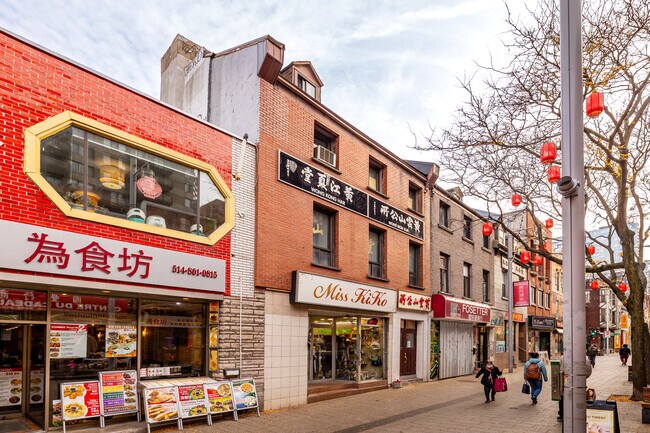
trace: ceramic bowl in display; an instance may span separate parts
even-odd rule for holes
[[[166,228],[166,223],[164,218],[160,216],[152,215],[153,216],[148,216],[146,219],[146,224],[162,228]]]
[[[127,213],[127,220],[135,222],[144,223],[146,218],[145,212],[138,208],[131,208]]]

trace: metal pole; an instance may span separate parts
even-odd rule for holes
[[[606,319],[605,350],[605,354],[609,354],[609,343],[610,335],[609,337],[610,327],[611,308],[610,301],[610,290],[611,289],[607,288],[605,293],[606,303]]]
[[[568,341],[564,355],[564,366],[568,377],[564,392],[564,432],[584,433],[586,426],[586,369],[585,284],[584,183],[584,147],[583,143],[581,21],[581,0],[560,0],[560,7],[561,96],[562,148],[562,168],[563,176],[569,176],[580,185],[576,194],[562,200],[563,226],[563,265],[565,269],[563,280],[564,300],[563,318],[565,327],[568,331],[564,338]]]
[[[512,263],[513,259],[513,236],[507,233],[508,259],[508,268],[506,285],[508,296],[508,314],[507,343],[508,365],[508,370],[511,374],[514,368],[513,345],[513,295],[514,297],[513,288]]]

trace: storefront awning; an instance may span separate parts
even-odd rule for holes
[[[490,323],[491,309],[489,305],[443,295],[441,294],[432,295],[433,319],[443,319],[485,323]]]

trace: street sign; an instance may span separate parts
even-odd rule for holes
[[[608,337],[606,338],[610,337],[610,330],[606,330],[604,333],[605,337]]]

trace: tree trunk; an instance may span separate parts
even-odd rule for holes
[[[631,398],[634,402],[642,400],[642,396],[643,388],[648,384],[647,375],[648,353],[645,349],[647,346],[646,342],[647,330],[644,320],[643,302],[644,298],[644,289],[630,287],[630,296],[628,299],[628,312],[631,318],[631,327],[632,363],[632,370],[633,394]]]

